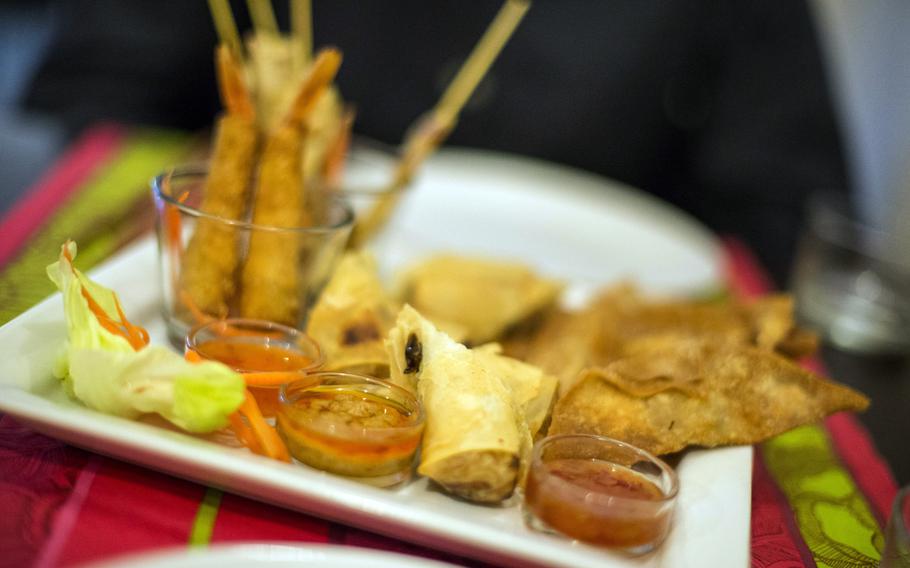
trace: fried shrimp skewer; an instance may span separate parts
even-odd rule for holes
[[[334,78],[341,63],[341,53],[333,48],[321,51],[300,87],[298,94],[287,116],[269,136],[261,156],[258,182],[253,207],[253,224],[273,227],[294,228],[309,226],[313,220],[306,201],[301,166],[302,150],[305,138],[307,121],[319,98]],[[251,236],[248,254],[241,275],[240,313],[244,317],[264,319],[293,326],[297,325],[300,316],[302,301],[299,282],[302,277],[299,268],[302,243],[300,234],[281,231],[257,230]]]
[[[223,44],[216,50],[216,64],[222,101],[227,113],[218,120],[212,158],[200,208],[205,213],[225,219],[239,220],[243,217],[248,200],[249,181],[254,166],[257,141],[257,133],[253,105],[243,81],[239,67],[229,48]],[[238,230],[221,222],[200,218],[195,231],[184,253],[179,282],[183,304],[180,309],[221,318],[228,316],[229,303],[235,291],[234,276],[240,261]]]

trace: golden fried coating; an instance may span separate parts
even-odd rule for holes
[[[253,223],[258,226],[292,229],[298,229],[311,226],[313,219],[305,198],[305,188],[301,164],[308,118],[320,96],[335,77],[341,62],[341,53],[333,49],[325,49],[320,52],[302,83],[285,120],[271,132],[261,157],[259,175],[253,207]],[[264,319],[296,327],[302,318],[302,308],[306,291],[301,284],[306,277],[301,271],[301,256],[304,252],[305,232],[258,229],[251,236],[247,258],[242,270],[241,281],[240,314],[244,317]]]
[[[257,132],[252,104],[241,77],[238,66],[225,45],[216,50],[216,63],[222,100],[228,113],[218,120],[212,157],[199,208],[204,212],[227,220],[242,220],[248,201],[248,185],[254,167],[257,147]],[[177,300],[178,311],[190,313],[197,312],[218,318],[226,317],[235,291],[234,277],[240,260],[240,232],[228,224],[206,219],[200,219],[183,255],[178,284],[181,293]]]
[[[521,264],[466,257],[442,255],[427,260],[408,271],[403,280],[403,301],[412,305],[437,325],[453,325],[465,331],[464,341],[474,345],[496,339],[505,330],[553,304],[562,288],[560,283],[539,277],[529,268]]]
[[[365,252],[348,252],[342,258],[311,312],[306,331],[322,348],[326,358],[325,370],[353,370],[387,378],[389,371],[389,363],[384,341],[395,320],[397,308],[385,291],[379,278],[375,260]]]
[[[695,339],[681,342],[656,341],[650,347],[640,343],[637,354],[617,360],[603,368],[585,370],[575,385],[556,405],[549,434],[592,433],[624,440],[656,454],[672,453],[690,446],[713,446],[756,443],[800,425],[817,421],[835,411],[862,411],[869,405],[866,397],[847,387],[825,379],[776,354],[753,347],[732,345]]]
[[[792,300],[786,295],[771,296],[748,303],[652,300],[643,296],[632,286],[620,285],[603,291],[585,310],[570,312],[556,309],[546,312],[534,326],[511,335],[503,342],[506,352],[560,377],[560,392],[565,393],[574,383],[582,369],[602,366],[640,350],[639,343],[645,347],[658,341],[671,347],[676,342],[688,342],[698,339],[726,345],[752,346],[792,358],[799,358],[814,352],[817,343],[814,334],[798,327],[794,322]]]
[[[247,257],[241,276],[240,312],[243,317],[263,319],[291,326],[298,324],[302,299],[299,283],[300,277],[301,234],[296,231],[283,231],[255,230],[251,235]],[[300,161],[303,137],[300,128],[294,125],[285,125],[278,128],[270,137],[262,154],[259,179],[256,191],[253,223],[257,225],[284,228],[301,228],[311,223],[305,206]]]

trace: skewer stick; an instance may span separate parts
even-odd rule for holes
[[[256,33],[264,33],[274,35],[278,35],[278,27],[272,5],[270,0],[247,0],[247,5]]]
[[[455,125],[460,112],[523,18],[530,6],[530,0],[507,0],[474,48],[432,111],[418,119],[412,127],[404,142],[404,149],[393,173],[392,179],[377,203],[356,223],[348,247],[359,248],[369,240],[387,221],[400,198],[402,191],[408,184],[419,167],[444,141]]]
[[[242,48],[237,27],[230,8],[228,0],[208,0],[209,7],[220,42],[226,44],[237,57],[242,56]]]
[[[313,48],[312,19],[311,0],[291,0],[291,19],[292,35],[298,38],[302,44],[304,64],[308,64],[312,60]]]
[[[507,0],[474,48],[469,56],[443,94],[434,111],[437,118],[444,124],[455,121],[458,115],[523,18],[530,6],[530,0]]]

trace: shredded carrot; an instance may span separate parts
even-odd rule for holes
[[[204,360],[195,350],[187,349],[184,354],[185,360],[192,363],[196,363],[201,362]]]
[[[126,317],[123,311],[118,297],[114,293],[114,300],[115,304],[125,336],[134,350],[139,350],[150,343],[150,339],[147,330],[130,322]]]
[[[271,447],[272,454],[267,454],[264,449],[264,444],[260,443],[260,436],[248,423],[253,423],[257,418],[262,422],[259,426],[260,432],[270,428],[264,421],[254,398],[251,403],[255,408],[249,407],[247,397],[251,397],[249,391],[245,391],[245,399],[240,408],[229,416],[230,425],[238,440],[255,453],[281,459],[281,448],[276,448],[273,440]],[[196,351],[189,349],[184,352],[184,359],[192,363],[205,361]],[[275,433],[274,437],[284,447],[279,437]],[[267,432],[265,437],[271,437]],[[288,452],[285,447],[284,454]]]
[[[186,291],[181,289],[178,293],[181,301],[188,309],[196,322],[200,325],[214,320],[216,319],[204,313],[195,303],[191,296]]]
[[[147,330],[130,322],[126,317],[120,304],[118,296],[114,292],[113,296],[119,319],[119,322],[110,317],[83,286],[80,293],[86,301],[90,310],[96,317],[100,325],[106,330],[127,340],[133,349],[137,351],[149,344],[150,340]],[[69,241],[63,246],[62,253],[74,271],[73,258],[69,251]]]
[[[246,420],[259,446],[259,454],[285,462],[290,462],[290,456],[287,448],[275,429],[266,423],[254,398],[250,392],[246,389],[244,401],[238,409],[237,413]],[[255,452],[256,448],[243,439],[245,435],[238,433],[238,438]],[[235,425],[235,433],[238,431]],[[234,419],[231,424],[234,425]]]
[[[240,412],[234,412],[229,417],[231,426],[235,434],[240,441],[253,452],[262,455],[263,449],[250,426],[246,423]]]
[[[298,380],[306,375],[302,373],[293,371],[287,372],[276,371],[272,372],[256,372],[242,373],[247,386],[276,386]]]

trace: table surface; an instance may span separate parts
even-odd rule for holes
[[[830,375],[865,392],[872,400],[872,408],[860,418],[868,433],[853,416],[838,414],[821,424],[803,427],[757,446],[753,482],[752,557],[754,566],[836,565],[855,566],[874,564],[882,547],[881,533],[896,486],[889,462],[900,484],[910,483],[910,453],[905,445],[910,428],[910,369],[906,359],[857,357],[825,347],[820,356]],[[53,440],[21,433],[6,417],[0,420],[0,513],[8,521],[0,524],[0,550],[9,545],[15,554],[0,557],[0,567],[54,557],[64,565],[105,558],[124,543],[108,538],[80,541],[79,523],[85,520],[109,530],[124,518],[112,506],[130,507],[130,496],[121,493],[128,478],[141,480],[145,489],[186,510],[194,530],[202,513],[213,515],[210,542],[257,538],[256,527],[266,519],[294,519],[297,527],[290,538],[314,542],[335,542],[440,557],[436,554],[403,543],[225,495],[220,507],[209,489],[65,447],[50,460],[45,449],[57,447]],[[166,164],[179,161],[192,150],[184,133],[128,130],[111,124],[87,131],[0,220],[0,323],[5,322],[52,291],[42,273],[48,257],[66,237],[80,239],[80,256],[88,265],[100,262],[148,226],[149,218],[136,204],[146,198],[144,187],[147,178]],[[134,512],[140,519],[131,528],[132,550],[150,550],[169,542],[199,542],[199,534],[176,531],[173,519],[147,504]],[[731,286],[747,296],[768,291],[768,283],[746,249],[729,241]],[[16,470],[18,464],[37,456],[46,461],[47,474],[30,476]],[[24,537],[14,515],[34,520],[36,507],[41,507],[41,521]],[[79,492],[87,477],[95,480],[91,492]]]

